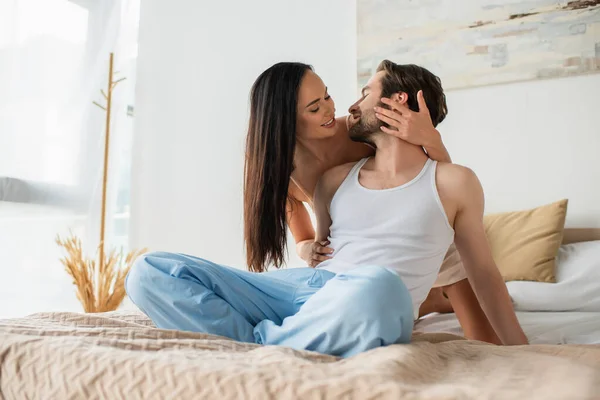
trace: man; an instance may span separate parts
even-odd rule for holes
[[[413,110],[418,110],[417,90],[422,89],[434,126],[440,123],[447,114],[445,96],[439,79],[426,69],[412,65],[401,65],[385,60],[363,90],[361,99],[350,108],[349,134],[353,140],[364,142],[376,148],[375,157],[333,168],[322,177],[316,188],[314,202],[317,225],[317,242],[329,240],[332,248],[336,249],[332,259],[323,262],[317,267],[339,274],[367,265],[383,266],[397,274],[401,278],[411,296],[414,318],[418,318],[418,310],[434,283],[448,248],[454,242],[461,256],[467,275],[482,308],[502,343],[507,345],[526,344],[527,339],[519,324],[511,304],[506,287],[492,257],[483,226],[484,197],[481,185],[474,173],[469,169],[455,164],[437,163],[429,159],[421,148],[386,133],[385,105],[379,99],[386,97],[406,105]]]

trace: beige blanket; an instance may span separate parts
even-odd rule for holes
[[[69,313],[43,313],[20,319],[0,320],[0,399],[179,399],[183,398],[230,399],[340,398],[353,399],[583,399],[600,398],[600,346],[550,346],[498,347],[443,334],[416,335],[412,345],[397,345],[370,351],[349,359],[341,360],[334,357],[282,348],[240,343],[217,336],[155,329],[147,318],[138,313],[117,312],[92,315]]]

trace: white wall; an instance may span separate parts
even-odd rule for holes
[[[439,126],[445,142],[455,162],[469,166],[478,174],[486,192],[487,212],[507,211],[534,207],[564,198],[570,199],[566,225],[572,227],[600,227],[600,74],[567,78],[525,82],[447,92],[449,111],[448,119]]]
[[[141,4],[140,43],[132,188],[132,245],[189,253],[230,265],[244,268],[242,232],[242,189],[243,144],[246,127],[249,89],[255,78],[274,62],[296,60],[313,64],[331,90],[340,115],[354,100],[356,93],[356,41],[355,0],[308,1],[212,2],[146,0]],[[472,167],[478,174],[485,188],[488,212],[530,208],[566,197],[571,199],[567,226],[600,226],[600,168],[597,161],[600,150],[600,130],[597,122],[600,74],[580,77],[526,82],[448,92],[449,118],[439,127],[455,161]],[[291,265],[302,265],[292,251]]]
[[[136,129],[132,177],[132,246],[145,246],[151,249],[191,253],[221,263],[244,268],[242,209],[243,146],[246,131],[249,91],[252,84],[262,71],[278,61],[301,61],[311,64],[329,87],[339,113],[344,112],[354,101],[356,94],[356,0],[307,0],[302,2],[277,0],[210,2],[187,0],[144,0],[141,6],[136,104]],[[293,255],[291,265],[302,265]]]

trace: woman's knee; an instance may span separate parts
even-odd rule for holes
[[[157,252],[151,252],[139,256],[134,262],[125,280],[125,288],[129,297],[139,306],[144,303],[146,299],[150,297],[155,298],[158,292],[169,287],[174,279],[193,281],[206,286],[212,276],[222,267],[210,261],[177,253]]]

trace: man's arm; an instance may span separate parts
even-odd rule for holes
[[[329,207],[332,199],[337,190],[355,163],[349,163],[338,166],[326,171],[316,185],[313,201],[313,209],[316,219],[316,224],[315,241],[314,246],[329,246],[329,240],[330,228],[332,221],[330,216]],[[316,267],[321,261],[331,258],[330,253],[325,257],[320,256],[308,264],[312,267]]]
[[[316,228],[315,241],[320,242],[327,241],[330,233],[331,218],[329,212],[329,205],[332,198],[329,179],[327,172],[319,181],[316,186],[315,189],[313,201],[314,210],[316,221]]]
[[[335,193],[356,162],[352,162],[337,166],[325,172],[316,185],[313,201],[314,212],[316,219],[316,228],[315,241],[319,242],[328,240],[330,232],[330,228],[332,221],[330,216],[329,207]]]
[[[441,288],[448,298],[452,312],[454,312],[462,328],[465,337],[472,340],[477,340],[500,345],[503,343],[498,337],[481,306],[474,292],[468,279],[464,279],[455,283],[446,286]]]
[[[514,345],[527,344],[528,340],[518,321],[505,284],[492,256],[483,225],[484,201],[483,189],[477,177],[471,170],[461,167],[460,176],[458,180],[459,193],[456,216],[454,220],[455,242],[462,259],[468,278],[481,305],[492,326],[504,345]]]

